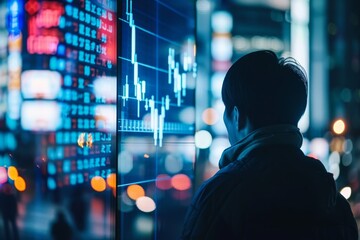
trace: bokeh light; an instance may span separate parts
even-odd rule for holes
[[[329,144],[326,139],[322,138],[315,138],[310,141],[310,151],[311,153],[316,155],[320,160],[326,159],[328,157],[329,149]]]
[[[0,184],[2,184],[6,182],[7,180],[7,172],[5,168],[4,167],[0,167]]]
[[[334,164],[338,165],[340,162],[340,154],[337,152],[335,151],[331,153],[329,157],[329,165],[333,165]]]
[[[231,31],[233,27],[233,20],[232,16],[229,12],[223,11],[217,11],[212,14],[211,22],[211,26],[212,26],[214,32],[221,33],[226,33],[231,32]]]
[[[133,156],[130,152],[126,151],[121,151],[118,155],[118,171],[122,174],[126,174],[130,172],[133,168]]]
[[[21,192],[24,191],[25,191],[26,187],[26,183],[24,179],[21,177],[19,176],[15,179],[14,184],[16,189]]]
[[[351,139],[346,139],[343,144],[343,152],[346,153],[351,153],[351,152],[353,149],[353,143]]]
[[[148,236],[153,231],[154,227],[154,222],[153,218],[146,216],[140,216],[136,218],[135,223],[135,228],[137,232],[142,234],[146,236]],[[148,237],[143,237],[146,238]]]
[[[228,61],[232,58],[233,54],[233,44],[229,34],[228,36],[223,34],[224,35],[214,37],[212,40],[211,45],[211,52],[212,56],[215,60],[222,61]]]
[[[107,177],[107,182],[108,186],[112,188],[116,188],[116,174],[114,173],[110,173]]]
[[[229,138],[220,137],[213,139],[213,144],[211,145],[210,150],[209,160],[211,164],[215,167],[218,167],[218,163],[224,150],[229,147],[230,147],[230,143],[228,139]]]
[[[182,158],[178,155],[172,154],[168,154],[165,159],[165,167],[167,171],[167,172],[172,173],[177,173],[182,170],[183,166],[183,162]]]
[[[96,176],[91,179],[91,186],[95,191],[100,192],[104,191],[106,188],[106,184],[105,179],[100,176]]]
[[[8,168],[8,176],[11,180],[15,180],[18,176],[18,170],[15,168],[17,167],[11,166]]]
[[[199,149],[204,149],[209,148],[212,142],[212,137],[210,133],[208,131],[204,130],[199,130],[201,131],[196,132],[195,137],[195,143],[196,147],[201,148]]]
[[[340,153],[342,153],[344,149],[344,145],[345,139],[344,137],[335,137],[331,140],[330,145],[331,152],[332,151],[336,151]]]
[[[172,188],[171,177],[169,175],[165,174],[159,174],[156,178],[156,184],[157,188],[161,189],[162,190],[167,190]]]
[[[226,72],[216,72],[212,75],[211,80],[211,91],[214,98],[221,98],[221,90],[224,78],[225,78]]]
[[[333,174],[334,181],[335,180],[337,180],[340,174],[340,170],[339,165],[331,165],[329,168],[329,172]]]
[[[339,177],[340,173],[340,169],[339,165],[340,161],[340,154],[337,152],[335,151],[331,153],[328,160],[329,164],[329,169],[328,171],[332,173],[335,180]]]
[[[183,174],[178,174],[174,176],[173,176],[171,180],[171,183],[174,189],[179,190],[181,191],[190,189],[191,185],[191,181],[189,177],[187,175]]]
[[[202,120],[208,125],[212,125],[216,124],[219,120],[219,113],[213,108],[208,108],[204,110],[202,114]]]
[[[195,108],[193,107],[186,107],[180,111],[179,116],[180,121],[189,124],[194,124],[195,122]]]
[[[145,196],[145,192],[142,186],[135,184],[128,186],[127,191],[127,193],[129,197],[130,198],[134,200],[136,200],[140,197],[141,197]]]
[[[334,133],[339,135],[344,133],[346,126],[345,122],[343,121],[345,120],[340,119],[336,120],[333,124],[333,129]]]
[[[352,191],[350,187],[347,186],[343,188],[340,190],[340,192],[343,196],[344,198],[349,199],[352,193]]]
[[[156,205],[153,199],[149,197],[145,196],[144,196],[137,198],[136,203],[136,207],[137,205],[138,209],[144,212],[151,212],[155,210],[156,209]]]

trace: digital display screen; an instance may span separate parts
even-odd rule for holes
[[[0,2],[0,191],[1,212],[11,208],[17,209],[4,219],[3,231],[0,231],[0,239],[15,239],[16,234],[22,239],[51,239],[55,236],[60,237],[56,239],[101,239],[115,239],[116,189],[116,138],[117,78],[117,1],[85,0],[47,1],[29,0],[8,0]],[[15,227],[10,227],[14,216],[16,220]]]
[[[172,1],[124,0],[118,10],[119,43],[118,56],[118,129],[118,208],[120,213],[118,217],[119,239],[175,239],[180,236],[181,226],[192,196],[192,186],[194,170],[195,152],[194,138],[195,124],[195,82],[197,70],[195,58],[195,1]]]

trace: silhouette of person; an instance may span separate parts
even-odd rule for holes
[[[237,60],[229,69],[224,79],[222,89],[222,97],[225,107],[223,119],[227,129],[231,146],[224,151],[219,162],[219,171],[199,188],[188,211],[181,238],[186,239],[290,239],[358,239],[357,226],[348,202],[337,192],[332,174],[327,172],[320,161],[304,155],[300,148],[303,139],[297,125],[306,108],[308,87],[306,75],[301,66],[292,58],[279,58],[271,51],[263,50],[250,53]]]
[[[4,183],[1,189],[0,200],[0,204],[3,221],[4,225],[5,235],[5,239],[10,240],[14,239],[15,240],[19,239],[18,230],[18,228],[16,222],[16,218],[18,214],[17,201],[17,199],[13,188],[11,184],[7,182],[5,183]]]
[[[52,239],[57,240],[71,240],[73,236],[73,231],[63,212],[60,209],[57,213],[56,219],[54,221],[51,226],[51,233]]]

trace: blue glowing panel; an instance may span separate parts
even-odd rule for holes
[[[195,119],[194,97],[197,68],[195,58],[195,3],[191,1],[171,1],[127,0],[122,2],[118,22],[120,37],[118,53],[118,152],[118,198],[120,239],[175,239],[179,236],[181,227],[186,209],[191,199],[195,153],[194,139]]]
[[[121,83],[119,90],[119,97],[121,108],[119,123],[119,131],[123,137],[136,136],[140,133],[152,133],[153,143],[161,147],[167,136],[178,136],[193,135],[194,129],[194,94],[196,71],[194,36],[194,16],[193,3],[189,1],[178,3],[174,1],[166,3],[147,1],[130,1],[123,1],[122,8],[122,15],[120,19],[121,42],[122,46],[119,58],[121,65],[119,78]]]
[[[57,1],[47,2],[27,1],[25,5],[27,19],[24,31],[25,50],[21,76],[21,91],[23,99],[20,110],[21,116],[20,126],[27,131],[42,133],[36,136],[41,139],[43,153],[39,153],[39,160],[47,162],[48,173],[47,178],[48,188],[52,190],[62,187],[90,182],[95,175],[106,179],[116,166],[111,159],[111,154],[114,150],[116,119],[116,1],[111,1],[101,4],[96,1],[69,1],[65,2]]]

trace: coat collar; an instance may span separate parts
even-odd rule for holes
[[[226,166],[230,163],[235,160],[240,160],[247,156],[250,152],[259,147],[267,145],[275,145],[282,144],[295,146],[299,148],[301,147],[303,138],[302,135],[297,127],[289,124],[284,124],[280,125],[275,125],[257,129],[248,134],[248,135],[237,143],[226,149],[225,149],[219,162],[219,167],[220,169]]]

